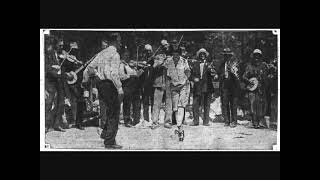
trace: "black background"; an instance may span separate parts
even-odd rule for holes
[[[217,2],[185,1],[181,2],[149,1],[144,2],[132,1],[117,1],[108,1],[100,2],[92,1],[85,3],[81,1],[58,1],[40,0],[40,28],[176,28],[274,28],[280,28],[280,1],[273,0],[257,1],[221,1]],[[70,179],[103,179],[120,178],[124,176],[131,178],[170,178],[174,176],[179,179],[189,178],[194,179],[200,179],[204,176],[210,179],[227,179],[231,177],[238,179],[280,179],[280,152],[40,152],[40,179],[62,179],[66,177]]]

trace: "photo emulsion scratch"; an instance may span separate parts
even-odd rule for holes
[[[40,151],[217,151],[280,151],[280,126],[279,113],[280,78],[279,69],[280,29],[136,29],[40,29]]]

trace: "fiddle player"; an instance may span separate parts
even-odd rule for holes
[[[266,103],[265,86],[265,82],[267,74],[267,72],[266,74],[267,68],[266,64],[262,61],[262,51],[259,49],[255,49],[253,52],[253,57],[246,67],[243,75],[243,79],[246,84],[251,85],[251,83],[249,79],[254,77],[257,78],[258,82],[258,87],[254,90],[249,92],[248,97],[249,95],[250,104],[251,108],[249,109],[251,110],[252,122],[254,128],[257,129],[261,127],[259,123],[264,116],[266,112],[267,105]]]
[[[53,44],[51,44],[50,39],[46,39],[45,44],[46,45],[45,52],[45,89],[47,95],[45,101],[45,121],[46,133],[53,129],[53,130],[64,132],[66,131],[62,127],[63,121],[62,117],[64,109],[64,95],[63,84],[62,80],[65,79],[71,80],[72,78],[71,74],[61,72],[61,65],[58,58],[58,52],[63,48],[63,44],[53,40]],[[51,37],[46,37],[49,38]]]
[[[158,55],[155,57],[153,66],[154,70],[153,69],[155,79],[154,80],[153,84],[154,90],[154,101],[152,113],[152,120],[153,124],[152,129],[159,127],[159,117],[162,101],[165,94],[166,88],[166,70],[164,66],[162,66],[162,65],[166,59],[166,54],[168,50],[166,46],[167,44],[165,40],[163,40],[161,45],[160,48]],[[164,127],[166,128],[170,128],[172,127],[171,122],[171,118],[169,118],[168,119],[166,115]],[[168,113],[167,108],[172,108],[171,101],[167,101],[166,104],[166,113]],[[170,117],[171,117],[171,112],[169,116]]]
[[[83,95],[82,97],[83,91],[81,87],[81,81],[78,80],[81,79],[81,75],[74,84],[69,84],[65,81],[64,80],[64,84],[66,95],[66,97],[70,100],[72,116],[72,121],[68,124],[75,123],[76,128],[84,131],[84,127],[82,125],[82,115],[85,109],[85,105]],[[83,62],[79,61],[80,57],[80,52],[78,48],[78,45],[76,41],[71,40],[69,44],[69,49],[67,54],[66,52],[66,56],[70,56],[71,57],[69,60],[65,60],[64,64],[62,67],[64,72],[68,72],[75,71],[75,70],[80,67],[78,66]],[[80,75],[83,71],[81,71],[76,75]]]
[[[122,56],[122,62],[120,65],[121,80],[123,88],[124,93],[123,104],[123,111],[124,123],[126,127],[132,127],[133,124],[137,124],[139,123],[141,114],[140,115],[141,108],[139,83],[139,77],[143,72],[142,68],[138,70],[134,68],[136,64],[131,64],[130,61],[130,56],[129,52],[126,48],[123,53]],[[133,118],[133,122],[130,116],[131,114],[131,106],[132,104]]]
[[[221,95],[222,109],[223,117],[225,122],[225,126],[229,126],[233,128],[237,126],[237,106],[240,88],[240,80],[238,74],[238,69],[237,60],[234,55],[234,53],[229,49],[231,48],[225,48],[222,53],[224,56],[224,60],[221,66],[220,67],[220,80],[219,84],[221,84],[221,91],[222,91]]]
[[[134,124],[135,127],[146,126],[151,126],[151,123],[149,115],[149,109],[151,104],[151,112],[153,108],[153,94],[154,90],[152,85],[153,81],[153,79],[152,74],[153,76],[152,68],[146,68],[141,76],[139,77],[141,94],[142,95],[143,113],[143,120],[138,123],[139,124]],[[146,44],[143,51],[142,56],[139,60],[139,61],[144,63],[145,64],[149,64],[151,67],[153,64],[152,51],[152,47],[150,44]]]
[[[203,126],[210,126],[209,121],[210,117],[209,116],[210,106],[212,95],[212,94],[214,90],[212,82],[213,78],[218,78],[218,74],[217,76],[215,69],[211,66],[213,65],[209,66],[212,62],[208,59],[209,53],[203,48],[199,49],[196,54],[198,60],[193,64],[193,68],[191,72],[191,78],[194,82],[193,97],[193,112],[194,118],[193,122],[190,126],[198,126],[199,124],[199,108],[203,103],[204,112]]]
[[[105,148],[110,149],[120,149],[123,147],[116,144],[116,135],[118,130],[120,111],[120,105],[123,98],[123,91],[122,84],[120,80],[120,56],[116,50],[119,49],[119,45],[115,37],[111,37],[110,42],[107,47],[97,54],[90,64],[85,68],[83,75],[83,81],[84,87],[88,81],[90,76],[93,76],[96,83],[95,83],[98,90],[99,95],[99,99],[103,101],[106,107],[106,115],[107,117],[105,125],[102,132],[100,136],[104,141]]]

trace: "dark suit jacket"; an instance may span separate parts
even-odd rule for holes
[[[51,82],[55,82],[62,76],[56,73],[58,73],[58,70],[52,67],[54,65],[59,65],[59,64],[55,55],[55,53],[54,51],[50,51],[45,54],[45,75],[46,81]]]
[[[210,62],[206,62],[208,63],[204,65],[203,72],[206,72],[203,75],[202,79],[200,79],[201,75],[200,74],[200,62],[198,61],[193,64],[193,67],[191,71],[191,78],[194,82],[194,86],[193,93],[197,95],[198,95],[202,92],[213,92],[212,76],[209,69],[208,68],[208,64],[209,66]],[[194,80],[195,78],[199,78],[199,82],[195,82]]]

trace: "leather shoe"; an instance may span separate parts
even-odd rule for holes
[[[81,125],[76,125],[75,127],[80,130],[85,130],[85,128]]]
[[[227,127],[231,125],[229,123],[225,123],[224,126],[225,127]]]
[[[125,123],[125,127],[131,128],[132,126],[132,124],[130,123]]]
[[[65,130],[60,127],[58,127],[54,128],[55,131],[66,132]]]
[[[173,126],[169,123],[165,123],[164,126],[166,128],[171,129],[172,127]]]
[[[193,122],[188,126],[199,126],[199,123],[195,123]]]
[[[204,124],[202,125],[204,126],[210,126],[210,124],[208,123]]]
[[[238,123],[234,122],[230,124],[230,127],[233,128],[237,126],[237,124]]]
[[[161,126],[157,123],[153,123],[151,127],[152,131],[153,130],[157,128]]]
[[[122,149],[122,146],[120,145],[115,144],[113,145],[105,145],[105,148],[108,149]]]

